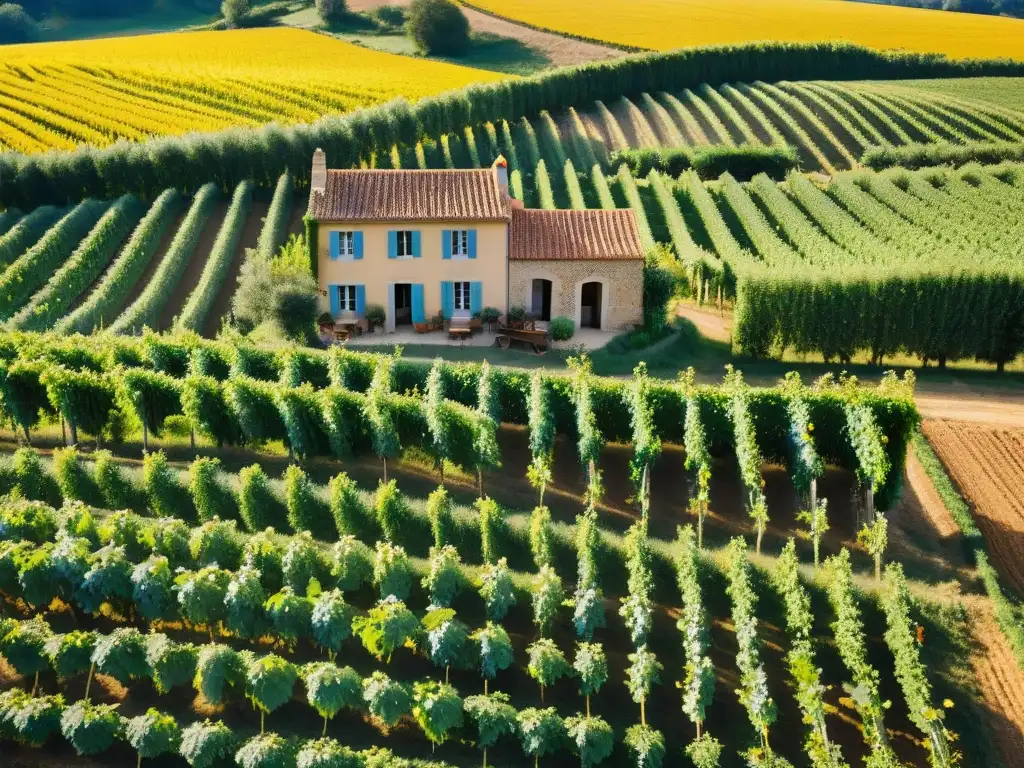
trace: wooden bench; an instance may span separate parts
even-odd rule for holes
[[[540,354],[548,348],[548,341],[547,332],[542,330],[531,330],[512,328],[503,326],[498,329],[495,342],[503,349],[508,349],[513,341],[515,341],[532,346],[536,354]]]
[[[464,344],[467,339],[471,338],[472,332],[469,328],[455,327],[449,327],[449,337],[451,340],[458,341]]]

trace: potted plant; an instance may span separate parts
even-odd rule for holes
[[[317,322],[321,333],[330,333],[333,331],[334,323],[334,317],[328,312],[324,312],[319,315]]]
[[[482,312],[478,311],[473,313],[470,319],[470,330],[474,332],[482,330],[483,327]]]
[[[443,330],[445,325],[445,318],[442,312],[439,311],[432,319],[432,330]]]
[[[485,307],[481,313],[482,322],[486,324],[489,332],[493,332],[494,325],[500,320],[501,312],[497,308],[491,307]]]
[[[522,329],[528,317],[525,307],[521,305],[517,305],[509,308],[507,315],[507,324],[514,329]]]
[[[376,325],[383,328],[386,320],[386,313],[384,307],[374,304],[366,306],[364,313],[364,318],[368,325],[368,331],[373,332]]]
[[[433,330],[432,324],[428,322],[414,322],[414,328],[417,333],[425,333],[429,332]]]

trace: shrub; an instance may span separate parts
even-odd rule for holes
[[[166,456],[162,451],[145,454],[143,465],[143,483],[149,504],[158,517],[178,517],[188,520],[195,520],[195,510],[190,495],[180,481],[177,473],[168,463]]]
[[[39,28],[35,21],[24,9],[21,5],[10,3],[0,4],[0,44],[6,44],[23,43],[35,41],[39,36]]]
[[[254,533],[269,527],[282,532],[287,530],[287,514],[286,510],[271,488],[270,482],[259,463],[241,469],[239,476],[239,509],[242,520],[250,532]]]
[[[370,12],[371,17],[377,21],[380,25],[396,29],[402,28],[406,21],[406,8],[400,5],[389,4],[379,6]]]
[[[776,180],[784,179],[789,172],[798,168],[799,158],[795,148],[791,146],[759,146],[743,144],[736,147],[729,147],[724,145],[701,147],[692,150],[691,161],[693,167],[702,180],[716,179],[727,171],[739,181],[748,181],[758,174],[763,173]]]
[[[341,20],[346,15],[347,11],[346,0],[315,0],[315,7],[318,15],[325,23],[329,23]]]
[[[144,512],[145,502],[143,495],[137,487],[127,476],[124,470],[113,458],[109,451],[103,450],[95,452],[95,459],[93,467],[95,483],[98,487],[103,506],[109,509],[131,509]]]
[[[571,339],[575,332],[575,323],[571,318],[560,316],[552,319],[550,323],[550,332],[553,341],[565,341]]]
[[[242,26],[251,9],[250,0],[224,0],[221,4],[221,12],[228,26],[236,28]]]
[[[335,532],[327,506],[319,494],[316,486],[301,468],[294,464],[288,466],[284,475],[285,495],[289,523],[296,532],[305,531],[312,533],[318,539],[334,539]]]
[[[228,489],[221,476],[219,458],[199,457],[190,466],[190,479],[189,488],[200,520],[207,521],[217,518],[221,520],[240,520],[237,500],[233,493]]]
[[[364,318],[369,324],[369,329],[371,332],[378,326],[383,328],[386,318],[386,309],[382,306],[373,304],[366,306],[364,313]]]
[[[406,26],[408,33],[423,52],[432,55],[457,56],[465,53],[470,46],[469,23],[460,8],[450,0],[413,0],[409,10]]]

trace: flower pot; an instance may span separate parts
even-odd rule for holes
[[[417,333],[426,333],[432,330],[430,324],[417,322],[418,323],[414,323],[414,328]]]

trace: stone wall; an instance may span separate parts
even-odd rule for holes
[[[574,320],[578,329],[581,319],[580,297],[583,283],[596,281],[602,284],[601,299],[602,329],[627,330],[642,322],[643,261],[638,260],[517,260],[509,262],[509,306],[524,306],[532,313],[532,280],[545,279],[552,281],[551,317],[565,316]]]

